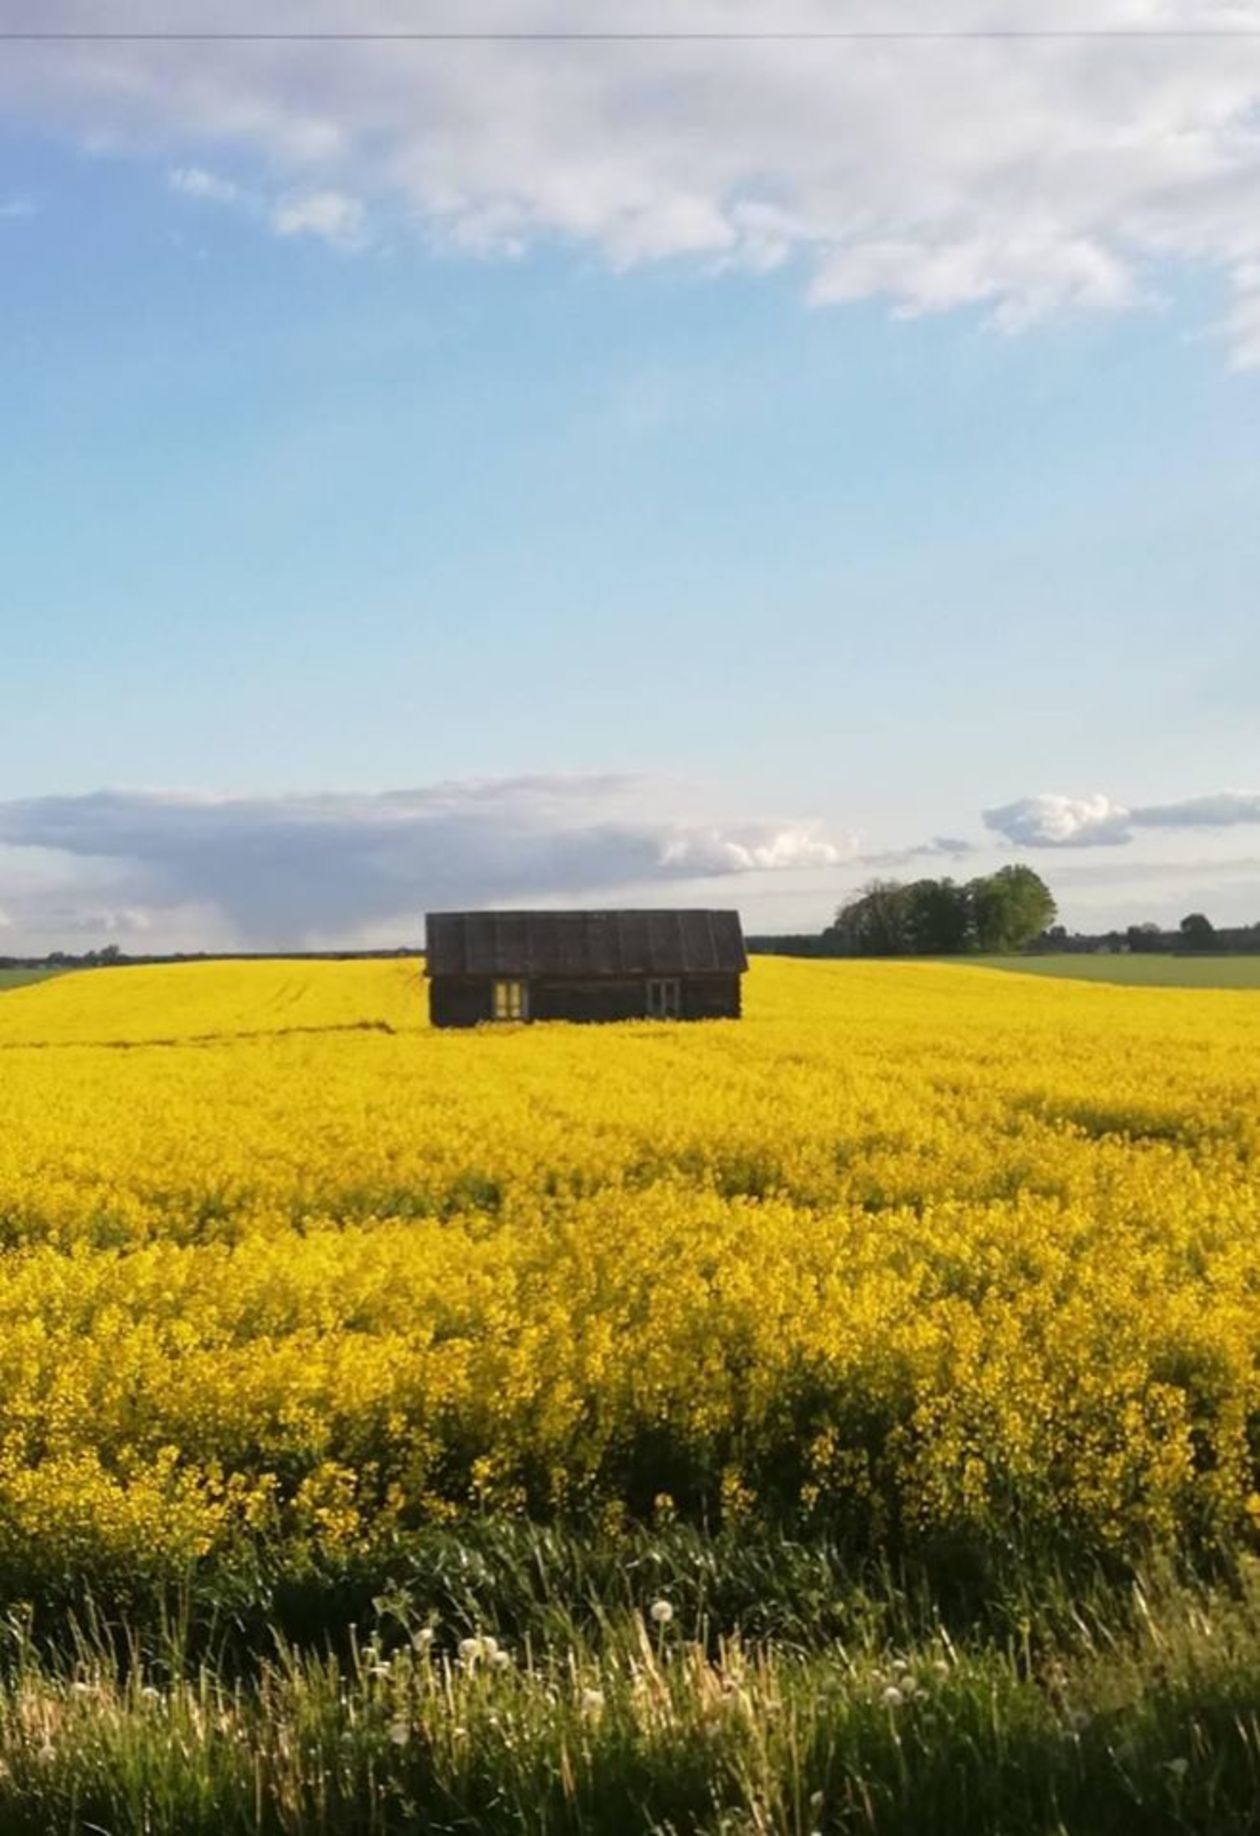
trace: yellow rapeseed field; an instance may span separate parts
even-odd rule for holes
[[[1061,983],[955,967],[758,961],[748,979],[742,1023],[430,1032],[417,963],[215,964],[86,972],[0,996],[0,1579],[34,1590],[57,1573],[175,1575],[197,1557],[243,1558],[261,1539],[335,1556],[382,1546],[412,1526],[480,1509],[598,1515],[781,1513],[875,1546],[1038,1541],[1096,1552],[1244,1536],[1260,1510],[1260,996]]]

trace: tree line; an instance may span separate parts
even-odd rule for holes
[[[949,878],[925,878],[909,882],[876,879],[840,906],[831,925],[822,933],[823,953],[846,956],[887,957],[1015,952],[1043,934],[1054,921],[1057,908],[1049,888],[1036,872],[1025,865],[1011,865],[963,883]]]

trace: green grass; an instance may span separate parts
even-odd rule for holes
[[[756,1522],[717,1534],[686,1526],[579,1532],[487,1518],[424,1533],[370,1571],[284,1576],[273,1587],[113,1613],[84,1602],[73,1620],[43,1621],[11,1600],[0,1617],[0,1832],[19,1836],[569,1836],[1183,1836],[1242,1836],[1260,1826],[1260,1562],[1241,1553],[1209,1583],[1156,1564],[1145,1576],[1015,1563],[949,1595],[875,1565],[865,1571],[824,1539],[798,1540]]]
[[[0,968],[0,992],[17,987],[39,982],[61,973],[61,970],[53,968]]]
[[[945,959],[1013,972],[1135,986],[1160,986],[1194,988],[1260,989],[1260,953],[1250,955],[1190,956],[1139,953],[1135,954],[1054,954],[1031,956],[981,956]]]
[[[616,1608],[596,1623],[568,1618],[557,1600],[547,1635],[516,1637],[495,1622],[441,1614],[425,1596],[398,1589],[378,1602],[373,1623],[338,1653],[275,1644],[246,1676],[217,1656],[191,1658],[176,1631],[147,1649],[96,1622],[52,1659],[33,1642],[17,1612],[0,1629],[0,1829],[12,1836],[473,1836],[1042,1836],[1236,1836],[1255,1831],[1260,1793],[1260,1588],[1244,1564],[1233,1587],[1214,1591],[1170,1582],[1057,1602],[1044,1621],[1029,1613],[1004,1637],[951,1635],[942,1627],[894,1637],[911,1609],[891,1596],[851,1599],[849,1635],[758,1641],[691,1614],[658,1577],[639,1609]]]

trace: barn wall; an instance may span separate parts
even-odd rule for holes
[[[429,984],[429,1007],[431,1024],[436,1027],[469,1027],[490,1019],[492,1015],[492,984],[488,981],[480,982],[464,981],[451,978],[432,978]]]
[[[691,1020],[725,1018],[739,1018],[741,1014],[741,977],[737,974],[683,978],[681,992],[682,1018]]]
[[[536,1019],[563,1020],[578,1023],[616,1021],[643,1017],[646,1003],[645,984],[639,980],[594,980],[590,981],[542,981],[531,984],[531,1012]]]
[[[529,1019],[592,1023],[644,1018],[646,1010],[646,979],[559,980],[547,978],[528,978]],[[434,978],[429,981],[430,1022],[436,1027],[470,1027],[493,1019],[493,978]],[[739,1018],[741,1010],[741,977],[737,974],[680,977],[681,1020]]]

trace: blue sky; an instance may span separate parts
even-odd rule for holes
[[[187,50],[158,74],[193,84],[195,129],[139,64],[120,106],[118,49],[105,72],[73,49],[0,81],[0,484],[5,533],[0,598],[0,951],[117,937],[132,946],[405,939],[431,904],[623,899],[739,905],[754,928],[815,927],[875,870],[972,873],[1020,857],[1047,874],[1069,923],[1093,926],[1207,906],[1219,919],[1260,920],[1260,515],[1260,383],[1250,313],[1260,254],[1260,155],[1251,87],[1232,69],[1227,144],[1171,213],[1165,143],[1222,123],[1220,82],[1210,67],[1149,126],[1152,174],[1100,207],[1022,127],[994,123],[991,173],[970,146],[940,225],[916,151],[899,180],[851,173],[840,124],[833,171],[800,170],[777,130],[760,160],[781,224],[770,234],[722,163],[723,119],[670,125],[670,73],[644,63],[632,95],[653,157],[574,203],[567,181],[609,164],[601,122],[622,120],[615,79],[553,146],[532,100],[505,149],[479,139],[478,100],[499,132],[538,71],[424,68],[429,103],[468,91],[447,136],[410,138],[408,109],[367,60],[336,84],[298,56],[194,78]],[[1042,212],[1035,249],[992,217],[993,173],[1009,170],[1019,141],[1019,224]],[[1065,140],[1087,151],[1097,124],[1084,111]],[[942,160],[959,126],[947,106],[935,126]],[[1040,104],[1050,125],[1068,110],[1052,86]]]

